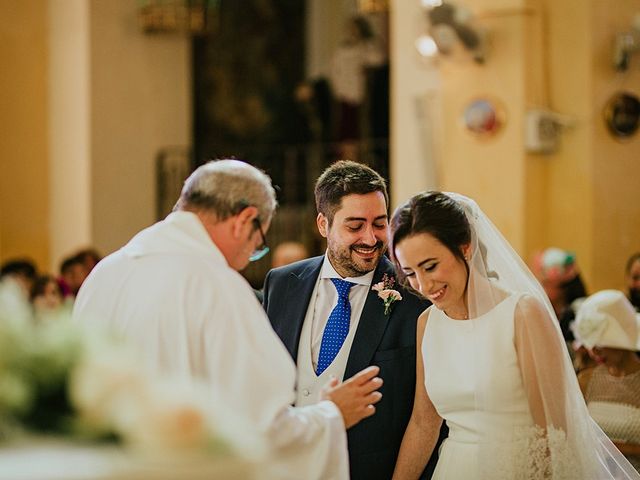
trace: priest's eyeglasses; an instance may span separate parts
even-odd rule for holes
[[[253,219],[253,225],[255,229],[259,231],[261,238],[262,242],[253,252],[249,258],[249,261],[253,262],[259,260],[265,256],[270,250],[267,244],[265,236],[261,226],[260,220],[257,217]]]

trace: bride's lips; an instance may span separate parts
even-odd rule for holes
[[[442,299],[442,298],[445,294],[447,289],[446,285],[439,289],[434,291],[427,294],[427,298],[433,303],[434,303]]]

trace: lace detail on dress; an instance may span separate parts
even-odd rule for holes
[[[487,479],[514,480],[568,480],[577,478],[576,473],[580,471],[580,465],[576,457],[571,455],[565,432],[559,428],[550,427],[546,430],[538,426],[528,426],[515,429],[513,441],[507,444],[495,445],[490,451],[482,451],[482,455],[488,454],[496,462],[480,462],[486,467],[481,478]]]

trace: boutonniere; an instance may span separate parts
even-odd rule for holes
[[[384,314],[388,316],[391,311],[393,303],[402,300],[402,296],[397,290],[393,289],[395,282],[395,278],[384,274],[381,282],[373,285],[371,289],[378,292],[378,297],[383,300],[384,308]]]

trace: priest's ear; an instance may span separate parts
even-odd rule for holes
[[[258,215],[258,209],[254,206],[248,206],[238,213],[234,218],[232,226],[232,233],[235,238],[244,238],[247,236],[246,231],[249,230],[249,233],[253,232],[254,227],[253,225],[253,221]]]
[[[327,218],[324,214],[320,213],[317,216],[316,220],[318,229],[322,237],[327,238],[328,234],[329,227],[329,223]]]

